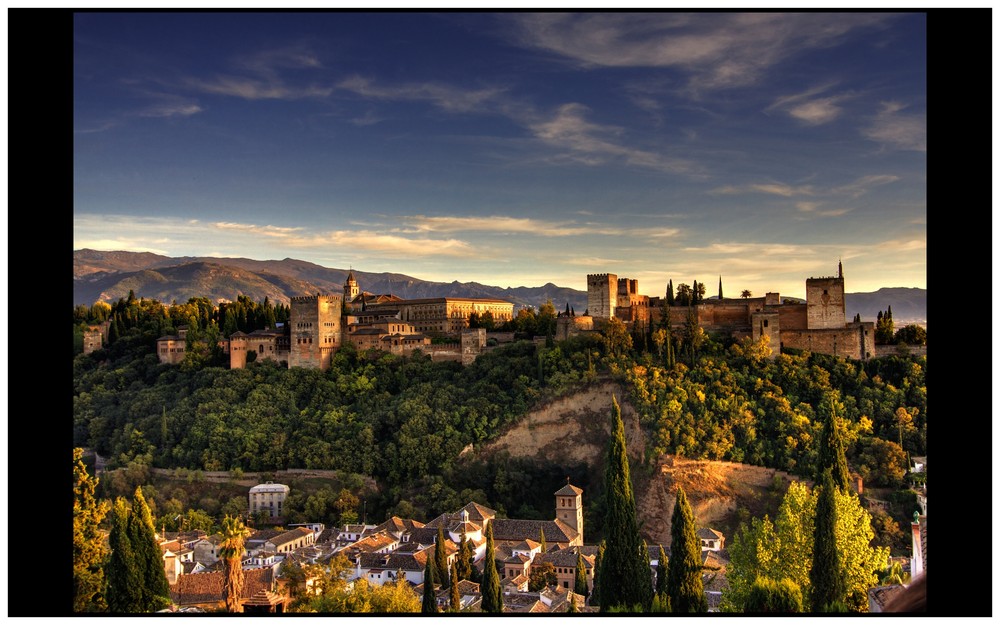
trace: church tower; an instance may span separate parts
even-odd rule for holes
[[[344,285],[344,300],[345,304],[350,304],[359,294],[360,290],[352,269],[349,272],[347,279]]]
[[[583,545],[583,515],[582,496],[583,490],[570,484],[567,477],[567,484],[555,493],[556,501],[556,519],[565,523],[577,531],[579,541],[577,544]]]

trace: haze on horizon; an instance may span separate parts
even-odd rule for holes
[[[74,249],[148,251],[169,256],[217,256],[275,260],[290,257],[336,268],[403,273],[423,280],[477,282],[504,287],[558,285],[584,290],[586,273],[611,273],[639,279],[642,293],[661,296],[666,283],[703,282],[714,296],[720,274],[727,297],[746,289],[802,297],[806,277],[832,275],[843,260],[847,292],[868,292],[883,287],[926,287],[926,15],[921,13],[365,13],[137,13],[93,12],[74,15]]]

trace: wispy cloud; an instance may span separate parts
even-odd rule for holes
[[[588,222],[580,224],[572,221],[552,221],[504,216],[465,217],[461,216],[430,216],[417,215],[399,218],[411,228],[410,232],[417,233],[484,232],[504,234],[529,235],[543,237],[590,236],[594,235],[638,237],[656,239],[675,237],[682,232],[677,228],[623,228],[606,224]]]
[[[196,91],[251,100],[271,99],[288,100],[329,96],[333,91],[332,86],[312,83],[294,85],[290,75],[296,71],[318,69],[323,66],[316,57],[301,46],[282,49],[265,51],[235,60],[233,64],[238,72],[217,74],[209,79],[191,76],[182,79],[182,86]]]
[[[491,87],[469,90],[438,83],[413,83],[388,86],[375,84],[372,80],[359,76],[353,76],[337,83],[337,87],[364,97],[381,100],[427,101],[447,111],[456,112],[493,111],[486,105],[496,99],[505,90],[498,87]]]
[[[864,176],[849,184],[837,187],[832,189],[831,193],[839,195],[848,195],[854,198],[860,197],[868,192],[871,188],[888,184],[898,181],[900,177],[893,175],[869,175]]]
[[[761,193],[786,197],[803,196],[809,196],[814,194],[814,188],[808,185],[802,186],[795,186],[782,183],[759,183],[741,186],[737,186],[729,185],[713,189],[708,192],[712,194],[731,195],[751,193]]]
[[[812,88],[802,93],[780,97],[764,111],[780,110],[807,125],[822,125],[833,121],[840,117],[844,110],[838,104],[854,96],[850,94],[843,94],[819,96],[833,87],[832,83]]]
[[[855,30],[879,25],[892,17],[885,14],[754,13],[570,14],[533,13],[516,16],[518,42],[523,45],[547,50],[572,60],[584,67],[671,67],[690,73],[690,87],[697,89],[716,89],[753,84],[774,65],[802,51],[838,45]]]
[[[604,164],[613,159],[619,159],[630,165],[671,173],[691,175],[702,175],[702,169],[690,160],[670,157],[654,152],[631,147],[616,139],[624,133],[622,128],[595,124],[584,118],[588,108],[578,103],[568,103],[559,107],[553,116],[530,124],[529,128],[537,138],[549,145],[565,150],[564,156],[569,159],[591,165]]]
[[[892,148],[917,151],[926,151],[926,121],[924,115],[918,114],[907,114],[902,112],[906,107],[898,102],[885,102],[871,124],[862,130],[862,135],[871,140]]]
[[[291,237],[297,233],[302,232],[304,228],[294,227],[280,227],[271,225],[261,226],[253,224],[244,224],[232,222],[215,222],[210,226],[218,229],[244,232],[250,234],[257,236],[263,236],[283,238]]]

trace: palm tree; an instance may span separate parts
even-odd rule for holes
[[[743,290],[741,293],[741,298],[747,299],[753,296],[750,290]]]
[[[251,533],[245,526],[239,517],[232,517],[227,514],[222,523],[222,535],[223,539],[220,544],[219,555],[223,562],[224,580],[223,594],[228,612],[238,612],[240,607],[240,597],[242,593],[244,582],[244,573],[242,567],[242,559],[245,541]]]

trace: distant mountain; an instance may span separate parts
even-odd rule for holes
[[[845,305],[848,321],[852,320],[856,314],[860,313],[863,321],[876,321],[879,311],[887,311],[891,305],[893,316],[894,327],[898,329],[907,324],[927,325],[927,289],[898,287],[883,287],[877,291],[865,293],[851,293],[845,294]]]
[[[305,261],[288,258],[282,260],[262,261],[243,258],[177,257],[119,251],[107,252],[85,249],[74,251],[74,304],[90,305],[96,301],[113,301],[127,296],[130,289],[139,297],[151,298],[166,303],[185,302],[192,297],[206,297],[213,301],[234,301],[240,294],[261,302],[265,296],[274,302],[289,303],[289,297],[317,293],[341,293],[349,270],[328,268]],[[472,282],[431,282],[396,273],[369,273],[355,270],[354,274],[362,290],[374,293],[390,293],[406,299],[437,297],[497,298],[512,302],[517,306],[540,306],[550,299],[558,311],[563,311],[568,303],[578,315],[587,309],[587,292],[548,283],[540,287],[503,288]],[[859,312],[863,321],[874,321],[879,311],[892,306],[895,326],[899,328],[908,323],[916,323],[926,326],[926,290],[914,288],[883,288],[873,293],[849,293],[845,295],[846,315],[849,321]]]
[[[287,258],[279,261],[261,261],[243,258],[189,257],[173,258],[149,253],[105,252],[86,249],[74,251],[74,304],[89,305],[96,301],[113,301],[127,296],[130,289],[139,297],[151,298],[166,303],[187,301],[190,297],[206,297],[213,301],[234,301],[240,294],[261,302],[266,295],[271,301],[288,303],[290,297],[315,293],[341,293],[350,270],[326,268],[309,262]],[[390,293],[406,299],[438,297],[463,297],[503,299],[519,306],[540,306],[550,299],[558,310],[563,310],[567,303],[579,314],[588,306],[586,292],[550,284],[539,287],[504,288],[472,282],[432,282],[397,273],[372,273],[353,270],[361,290],[376,293]]]

